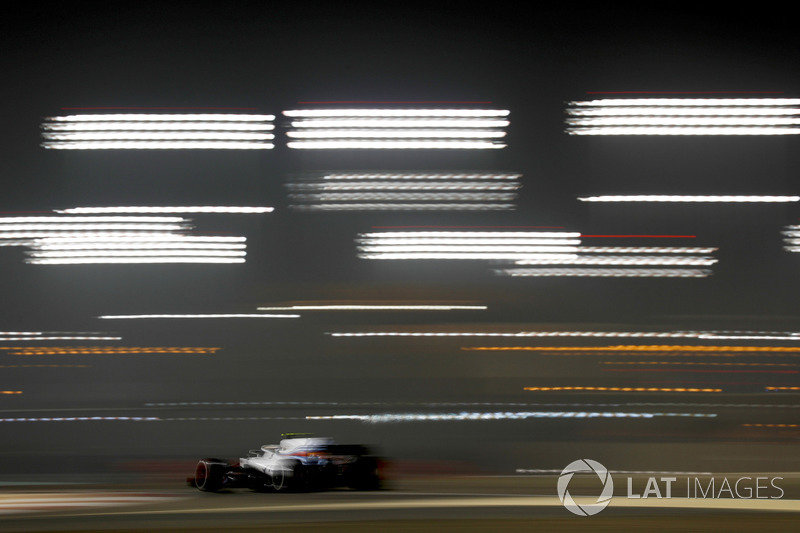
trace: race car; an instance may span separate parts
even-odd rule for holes
[[[202,459],[197,464],[194,477],[186,480],[201,491],[214,492],[231,488],[246,488],[258,491],[306,491],[345,487],[357,490],[376,490],[380,488],[379,459],[371,454],[366,446],[337,444],[332,438],[293,434],[284,434],[278,445],[263,445],[259,450],[250,450],[247,457],[240,458],[237,463],[215,458]]]

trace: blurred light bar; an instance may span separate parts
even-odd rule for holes
[[[603,195],[601,196],[579,197],[578,200],[586,202],[662,202],[666,203],[670,202],[689,203],[773,203],[796,202],[800,201],[800,196],[775,196],[731,195],[613,195]]]
[[[180,208],[79,208],[63,210],[61,216],[22,216],[0,217],[0,242],[4,246],[27,246],[26,263],[40,265],[150,263],[164,264],[169,263],[244,263],[246,254],[244,237],[226,237],[187,235],[192,228],[191,220],[178,216],[163,216],[164,213],[179,210],[186,212],[230,212],[235,209],[239,212],[267,212],[272,208],[233,208],[209,206]],[[123,216],[118,213],[131,212],[140,214]]]
[[[28,356],[33,355],[133,355],[156,354],[178,354],[205,355],[214,354],[222,348],[215,347],[120,347],[98,346],[68,346],[66,347],[23,347],[13,348],[12,354]]]
[[[162,420],[157,417],[134,417],[124,416],[110,417],[106,416],[84,417],[32,417],[10,418],[0,418],[0,422],[4,423],[23,422],[69,422],[122,421],[132,421],[137,422],[141,421],[148,422]]]
[[[570,268],[520,268],[518,269],[498,269],[494,271],[498,274],[514,277],[612,277],[617,278],[621,277],[630,278],[656,277],[661,278],[703,278],[711,275],[711,270],[689,269],[651,269],[647,268],[615,269]]]
[[[513,209],[519,187],[518,174],[440,173],[403,174],[397,173],[366,173],[362,174],[330,174],[314,179],[302,179],[288,185],[293,208],[310,211],[381,210],[492,210]]]
[[[495,139],[504,137],[506,132],[487,130],[441,130],[435,129],[427,130],[423,129],[413,130],[392,129],[370,130],[361,130],[347,129],[343,130],[321,129],[306,131],[287,132],[287,136],[296,139],[328,139],[332,138],[351,139],[397,139],[414,138],[437,139],[441,138],[454,139]]]
[[[52,117],[48,119],[54,123],[106,122],[153,122],[174,123],[205,121],[222,122],[255,122],[259,123],[275,121],[274,115],[249,114],[234,114],[230,113],[220,114],[161,114],[150,113],[146,114],[104,114],[72,115]]]
[[[567,134],[576,135],[790,135],[800,133],[800,107],[798,99],[718,98],[706,99],[678,98],[641,98],[637,99],[606,99],[568,102]]]
[[[444,117],[469,118],[504,117],[509,116],[509,111],[505,110],[477,109],[319,109],[315,110],[291,110],[282,112],[286,116],[292,118],[325,118],[348,117],[379,117],[383,118],[390,117],[398,118],[431,117],[439,118]]]
[[[785,227],[782,232],[784,244],[784,250],[789,252],[796,253],[800,252],[800,225],[790,225]]]
[[[698,278],[710,276],[711,270],[683,268],[643,268],[654,266],[710,266],[718,263],[716,258],[705,255],[689,255],[713,253],[716,249],[707,247],[581,247],[580,233],[571,232],[456,231],[386,231],[360,234],[356,240],[359,257],[366,259],[393,260],[489,260],[513,263],[529,267],[495,269],[496,274],[517,277],[644,277]],[[596,265],[600,268],[530,268],[529,265]],[[652,254],[670,254],[664,257],[631,254]],[[602,268],[628,265],[638,268]],[[622,253],[630,255],[610,255]]]
[[[370,423],[428,422],[433,421],[477,421],[500,420],[551,419],[572,418],[579,419],[638,418],[649,419],[660,416],[678,416],[682,414],[623,412],[594,412],[578,411],[556,412],[542,411],[524,412],[472,412],[450,413],[398,413],[363,415],[324,415],[306,416],[306,420],[352,420]],[[716,416],[714,415],[698,415],[686,414],[686,416]]]
[[[248,214],[256,214],[269,213],[274,211],[273,207],[218,206],[177,206],[173,207],[163,206],[134,206],[124,207],[120,206],[118,207],[79,207],[57,210],[58,213],[71,214],[110,214],[129,213],[152,214],[194,214],[217,213]]]
[[[377,141],[355,140],[330,140],[328,141],[299,141],[286,143],[289,148],[298,149],[491,149],[504,148],[504,145],[491,142],[471,141],[431,141],[427,140],[407,141]]]
[[[482,305],[382,305],[378,304],[372,305],[365,304],[359,305],[332,304],[330,305],[295,305],[280,307],[259,307],[258,311],[443,311],[466,310],[486,310],[488,306]]]
[[[42,125],[43,147],[50,149],[98,149],[273,149],[274,115],[212,114],[91,114],[48,117]]]
[[[509,260],[522,259],[542,253],[577,252],[580,234],[572,232],[452,231],[392,231],[360,234],[357,240],[360,257],[368,259],[484,259]]]
[[[722,352],[757,353],[765,352],[782,353],[795,353],[800,352],[800,347],[774,346],[712,346],[690,345],[620,345],[616,346],[596,346],[592,347],[584,346],[500,346],[478,347],[465,347],[461,350],[470,351],[527,351],[550,352],[647,352],[667,354],[679,354],[683,352],[691,353]]]
[[[287,145],[294,149],[498,149],[507,146],[500,141],[506,134],[503,129],[509,125],[507,118],[509,112],[505,110],[454,109],[319,109],[315,110],[294,110],[284,111],[284,115],[291,119],[287,136],[291,139]]]
[[[562,387],[524,387],[524,391],[548,392],[559,391],[582,392],[588,391],[593,392],[597,391],[604,392],[688,392],[692,393],[697,392],[722,392],[722,389],[716,388],[672,388],[650,387],[593,387],[571,386],[566,386]]]
[[[300,315],[294,314],[273,314],[257,313],[255,314],[218,313],[214,314],[151,314],[129,315],[106,315],[100,316],[97,318],[110,320],[115,319],[123,320],[142,319],[199,319],[234,318],[300,318]]]
[[[710,340],[783,340],[800,341],[800,333],[794,332],[738,332],[688,331],[670,331],[664,332],[650,331],[501,331],[373,331],[371,332],[352,332],[328,333],[334,337],[519,337],[542,338],[568,338],[572,337],[583,338],[684,338]]]
[[[25,341],[34,341],[38,342],[43,341],[51,341],[56,340],[60,341],[67,340],[79,340],[84,341],[88,340],[95,341],[105,341],[122,340],[122,337],[116,336],[102,336],[80,335],[51,335],[32,336],[7,337],[5,336],[0,337],[0,342],[7,342],[12,341],[16,342]]]
[[[523,265],[565,264],[574,265],[635,265],[639,266],[658,265],[701,266],[709,266],[717,263],[717,259],[705,256],[607,256],[590,256],[574,254],[552,254],[551,256],[517,261],[516,264]]]

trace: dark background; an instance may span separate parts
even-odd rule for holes
[[[731,380],[720,403],[781,403],[786,410],[728,408],[718,425],[689,422],[641,426],[647,422],[517,422],[378,426],[307,422],[303,417],[335,409],[329,404],[293,407],[269,402],[342,402],[340,412],[442,411],[438,402],[464,402],[471,411],[493,402],[501,409],[545,409],[548,401],[579,406],[632,401],[629,397],[529,396],[521,388],[529,385],[620,384],[597,373],[593,358],[575,365],[530,355],[486,356],[460,350],[459,340],[335,340],[326,333],[367,328],[495,329],[726,330],[790,331],[797,328],[798,261],[782,249],[781,228],[798,222],[796,204],[631,206],[580,203],[579,194],[798,194],[796,137],[572,137],[563,132],[565,103],[599,91],[795,97],[798,93],[797,39],[789,17],[779,11],[733,10],[726,4],[707,5],[512,7],[512,3],[200,2],[11,3],[2,22],[3,121],[0,130],[0,209],[8,214],[90,205],[271,205],[277,210],[267,215],[195,216],[198,231],[239,233],[248,237],[248,262],[243,265],[38,266],[24,264],[20,247],[0,248],[2,330],[93,331],[120,334],[128,346],[214,346],[222,349],[213,356],[148,355],[26,356],[24,363],[91,365],[87,368],[0,368],[0,388],[24,393],[0,398],[0,417],[94,416],[206,417],[214,420],[143,422],[3,422],[0,458],[9,474],[89,463],[110,470],[121,455],[157,460],[187,459],[212,453],[233,455],[288,430],[316,431],[374,443],[391,455],[426,460],[468,460],[506,471],[525,467],[557,468],[606,441],[611,459],[652,469],[667,463],[674,468],[794,468],[793,460],[760,445],[797,446],[795,434],[743,435],[740,424],[759,421],[794,422],[795,396],[765,397],[765,384],[797,385],[792,375]],[[271,114],[319,101],[422,102],[480,102],[511,111],[506,149],[487,151],[289,151],[280,133],[272,151],[47,151],[39,146],[41,120],[71,108],[243,108]],[[556,226],[590,235],[623,234],[696,235],[678,244],[720,247],[713,277],[705,279],[512,279],[493,276],[486,264],[370,262],[356,258],[355,236],[375,226]],[[285,184],[295,175],[326,170],[441,170],[519,171],[523,177],[517,211],[504,213],[300,213],[289,210]],[[250,313],[260,305],[329,300],[480,302],[489,306],[488,312],[352,314],[310,313],[297,320],[202,320],[102,321],[98,315],[148,313]],[[474,453],[488,443],[514,450],[499,462]],[[182,402],[257,402],[252,406],[163,406]],[[671,456],[647,447],[673,441],[687,447]],[[46,454],[60,466],[42,468],[27,459]],[[21,364],[23,356],[0,354],[5,366]],[[657,403],[675,401],[656,395],[634,400]],[[743,451],[716,452],[724,446],[751,446]],[[469,453],[449,454],[469,442]]]

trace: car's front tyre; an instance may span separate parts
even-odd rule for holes
[[[224,481],[225,470],[227,463],[219,459],[211,458],[207,458],[199,461],[195,469],[194,484],[199,490],[207,492],[216,492],[222,488]]]

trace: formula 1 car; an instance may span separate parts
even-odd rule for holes
[[[186,480],[201,491],[214,492],[230,488],[246,488],[258,491],[291,491],[296,492],[345,487],[357,490],[376,490],[380,488],[379,459],[371,454],[365,446],[336,444],[333,439],[324,437],[301,436],[296,434],[286,434],[279,445],[265,445],[257,450],[250,450],[247,456],[234,463],[216,458],[201,459],[197,464],[194,477]]]

